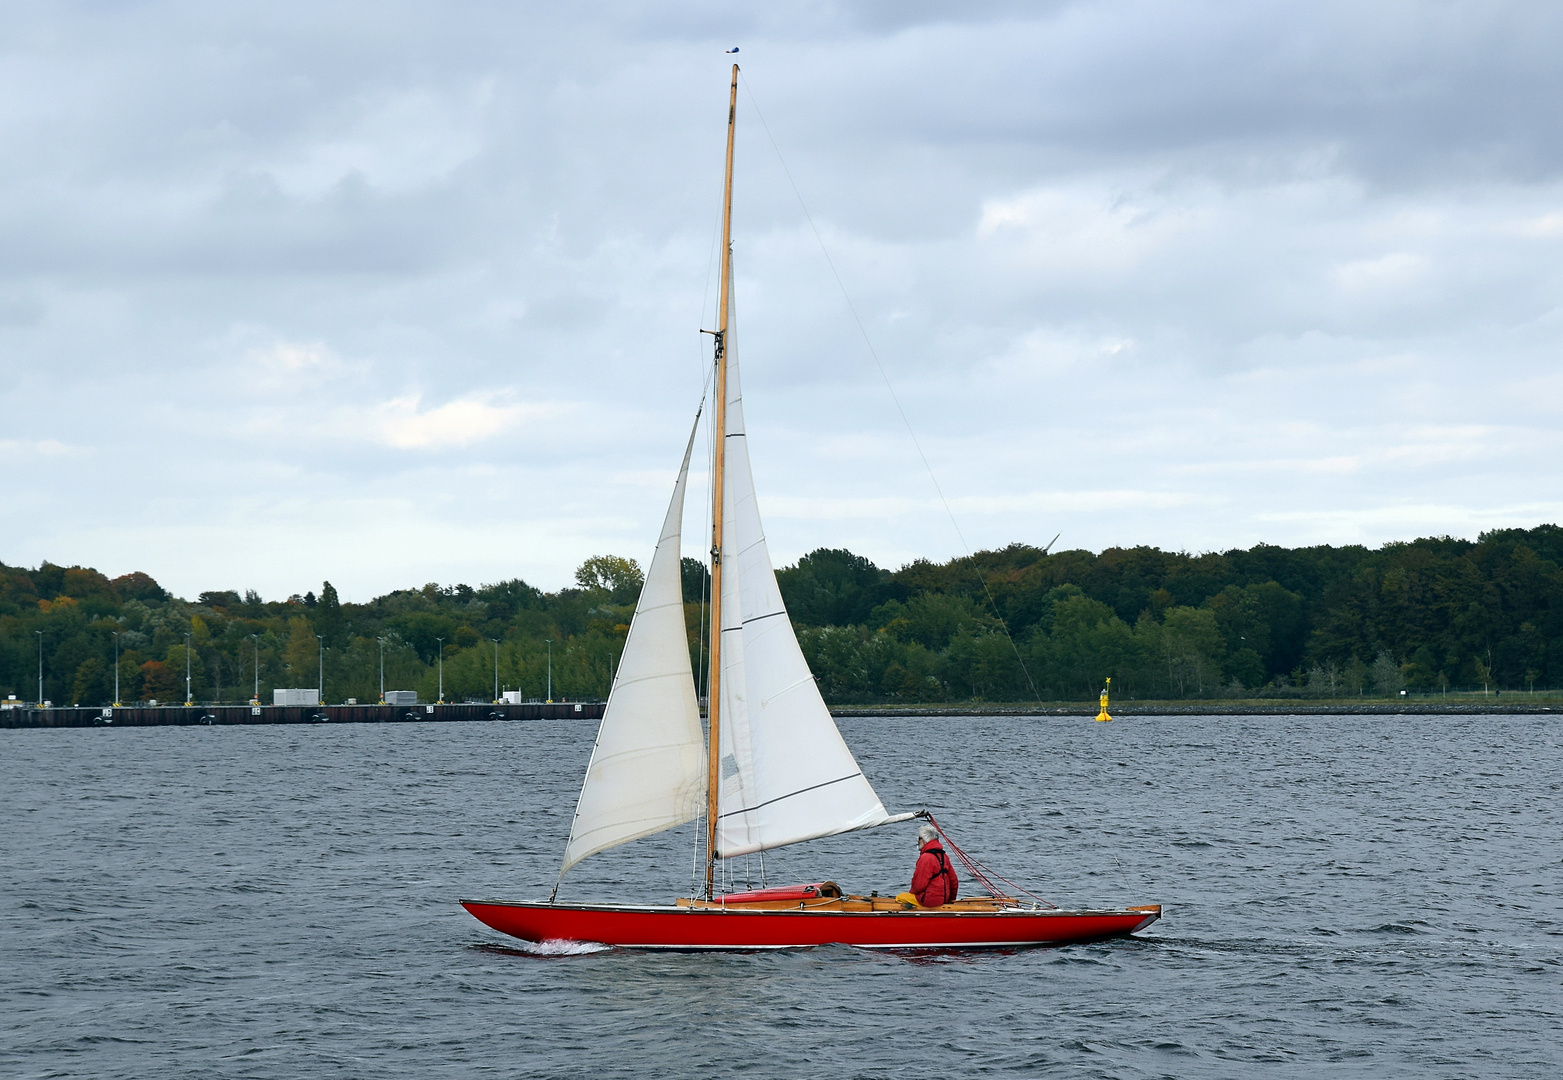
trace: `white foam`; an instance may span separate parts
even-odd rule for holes
[[[521,941],[515,947],[520,951],[541,956],[564,956],[587,955],[610,950],[611,946],[602,943],[559,939],[548,939],[541,942]]]

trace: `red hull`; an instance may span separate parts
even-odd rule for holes
[[[461,901],[463,907],[483,923],[507,935],[535,942],[555,940],[593,942],[622,947],[685,950],[729,950],[795,948],[837,943],[877,949],[969,948],[1057,944],[1100,940],[1132,934],[1160,918],[1160,906],[1112,911],[1037,911],[1016,909],[992,912],[921,910],[866,912],[716,909],[603,905],[533,904]]]

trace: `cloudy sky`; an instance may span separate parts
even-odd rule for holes
[[[313,3],[15,3],[0,34],[0,464],[6,479],[4,561],[148,571],[178,593],[248,587],[274,598],[330,581],[355,600],[409,584],[522,578],[552,589],[596,552],[648,557],[703,382],[730,46],[742,47],[735,252],[740,347],[757,483],[777,559],[843,545],[890,566],[1018,541],[1084,548],[1139,544],[1203,551],[1257,543],[1371,543],[1563,518],[1560,341],[1563,337],[1563,7],[1541,3],[1119,2],[776,4]],[[866,333],[960,525],[957,533],[868,347]],[[791,175],[862,323],[860,330],[787,176]]]

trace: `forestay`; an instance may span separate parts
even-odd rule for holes
[[[726,406],[720,727],[720,775],[717,853],[726,858],[903,819],[912,815],[890,816],[858,766],[830,716],[801,651],[778,589],[755,497],[747,447],[736,356],[729,347]]]
[[[645,578],[581,792],[560,875],[588,855],[692,821],[702,811],[706,790],[706,750],[687,643],[682,593],[680,535],[687,476],[695,436],[692,431],[656,549]]]

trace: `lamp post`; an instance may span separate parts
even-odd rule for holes
[[[494,691],[493,702],[499,703],[499,639],[491,639],[495,646],[494,679]]]
[[[185,705],[188,707],[193,705],[193,699],[191,685],[191,648],[192,634],[185,633],[186,645],[186,685],[187,691]]]
[[[43,701],[43,631],[34,631],[38,638],[38,678],[37,703],[38,707],[42,707]]]
[[[379,647],[379,681],[380,685],[379,700],[379,704],[385,705],[384,660],[384,637],[378,639]]]
[[[547,686],[546,701],[552,704],[551,675],[551,639],[545,639],[548,649]]]
[[[252,705],[259,705],[258,682],[258,634],[252,634],[254,650],[254,687],[252,699]]]
[[[438,658],[438,692],[437,703],[443,704],[443,638],[437,639],[439,649]]]
[[[323,668],[323,654],[324,650],[323,641],[323,636],[317,634],[317,643],[319,651],[318,660],[318,672],[317,681],[318,685],[317,696],[317,704],[323,705],[325,702]]]
[[[113,632],[115,648],[115,667],[114,690],[114,699],[113,703],[115,707],[120,707],[119,663],[119,644],[120,632]]]

